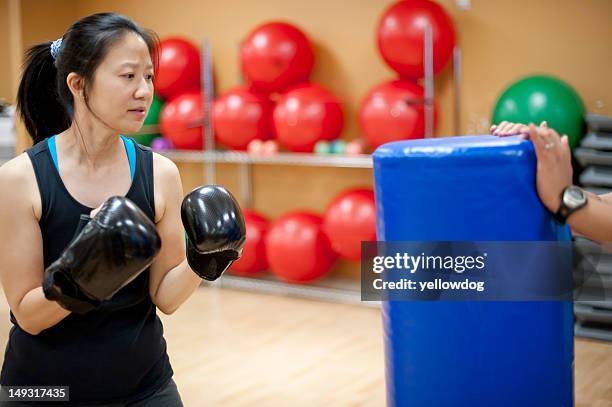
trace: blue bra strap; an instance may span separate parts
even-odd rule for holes
[[[53,162],[57,169],[57,170],[59,174],[59,169],[57,157],[56,144],[56,137],[55,135],[53,136],[48,138],[47,141],[49,150],[52,157]]]
[[[122,140],[123,140],[128,158],[132,181],[134,178],[135,171],[136,155],[135,146],[134,141],[122,135],[121,136]]]

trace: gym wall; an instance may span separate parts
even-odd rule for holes
[[[11,77],[11,63],[10,58],[1,58],[0,61],[0,81],[0,98],[4,98],[12,101],[14,98],[12,87],[14,82]],[[6,55],[10,48],[9,41],[9,21],[8,8],[9,0],[0,0],[0,20],[0,50],[4,56]]]
[[[40,40],[56,38],[78,17],[101,11],[114,11],[127,14],[144,26],[152,28],[162,37],[175,34],[187,37],[199,44],[203,36],[211,39],[213,50],[217,91],[223,91],[240,82],[237,52],[239,41],[259,23],[273,19],[289,20],[301,27],[314,42],[317,59],[312,79],[328,87],[342,97],[347,111],[347,125],[343,136],[349,140],[358,134],[355,115],[359,101],[371,86],[392,76],[392,71],[385,66],[375,48],[374,30],[381,13],[393,0],[274,0],[260,1],[238,0],[183,0],[172,2],[157,0],[132,0],[127,2],[115,0],[63,0],[48,2],[33,0],[21,0],[23,47]],[[582,97],[589,111],[612,114],[612,101],[604,100],[612,89],[608,68],[612,62],[612,26],[608,23],[612,12],[612,2],[605,0],[494,0],[473,0],[470,11],[460,11],[453,0],[438,0],[454,20],[463,56],[461,133],[485,131],[479,124],[479,118],[488,119],[495,99],[509,82],[525,74],[544,72],[557,76],[571,84]],[[452,90],[451,73],[448,69],[436,78],[436,96],[441,112],[438,135],[452,135]],[[0,6],[5,8],[10,0],[0,0]],[[598,107],[597,100],[603,101],[604,106]],[[1,41],[0,52],[7,46]]]

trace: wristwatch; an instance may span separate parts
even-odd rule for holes
[[[561,194],[561,202],[560,206],[553,216],[561,224],[565,224],[567,219],[571,214],[585,206],[588,202],[586,193],[579,187],[573,185],[565,188]]]

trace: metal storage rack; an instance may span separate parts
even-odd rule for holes
[[[372,168],[372,157],[366,154],[354,155],[321,155],[290,153],[281,153],[270,156],[254,155],[242,152],[208,151],[164,151],[160,154],[178,162],[204,163],[208,170],[209,166],[218,163],[231,163],[239,165],[240,187],[240,196],[247,207],[252,205],[252,197],[251,168],[253,164],[270,165],[288,165],[318,167],[356,168]],[[326,278],[319,280],[315,284],[305,285],[297,285],[281,282],[266,274],[254,277],[242,277],[226,273],[217,281],[210,285],[273,294],[289,295],[297,297],[366,305],[367,306],[378,306],[377,302],[367,301],[361,302],[360,283],[347,279],[336,279]],[[215,183],[213,178],[212,182],[207,175],[207,182]]]
[[[599,193],[604,193],[612,190],[612,117],[608,117],[594,114],[588,114],[585,118],[589,127],[589,131],[582,141],[580,147],[575,150],[574,154],[578,162],[586,168],[580,175],[580,183],[588,190],[593,190]]]
[[[240,187],[240,196],[247,207],[251,206],[252,200],[252,188],[251,177],[252,165],[286,165],[320,167],[353,168],[372,168],[372,158],[369,154],[351,155],[319,155],[295,153],[279,153],[271,156],[255,155],[243,152],[207,151],[162,151],[161,154],[177,162],[204,163],[208,171],[209,166],[218,163],[231,163],[239,165]],[[379,302],[367,301],[361,302],[360,284],[357,280],[324,278],[313,284],[305,285],[297,285],[281,282],[266,274],[255,277],[242,277],[226,273],[218,281],[210,284],[215,286],[246,290],[271,294],[293,295],[297,297],[366,305],[367,306],[377,306]],[[215,183],[213,178],[212,182],[207,175],[207,182]]]
[[[252,207],[252,185],[251,174],[253,165],[285,165],[346,168],[372,168],[372,159],[369,154],[351,155],[323,155],[292,153],[280,153],[273,155],[257,155],[241,152],[216,150],[213,128],[212,106],[214,91],[212,72],[212,55],[209,41],[204,39],[202,45],[202,76],[203,122],[194,125],[202,125],[204,142],[206,147],[205,151],[187,151],[169,150],[160,153],[177,162],[204,163],[206,183],[214,184],[216,179],[216,163],[230,163],[239,165],[240,197],[245,207]],[[268,293],[291,295],[306,298],[319,299],[350,303],[358,303],[368,306],[378,306],[379,302],[361,300],[360,282],[346,279],[323,278],[309,285],[294,285],[279,281],[268,275],[260,277],[241,277],[225,273],[223,277],[210,285]],[[425,137],[433,137],[434,111],[433,37],[432,26],[426,25],[424,36],[424,85],[425,95],[423,103],[425,114]],[[460,134],[460,74],[461,54],[459,46],[453,50],[453,68],[454,106],[453,122],[455,134]]]
[[[581,237],[575,237],[575,243],[578,251],[584,258],[584,262],[590,263],[586,269],[590,271],[590,275],[584,275],[585,266],[578,270],[574,270],[574,278],[580,278],[582,282],[580,293],[575,299],[574,309],[575,317],[575,335],[584,337],[612,341],[612,251],[608,242],[604,246]],[[589,131],[582,141],[580,147],[575,150],[574,154],[578,162],[586,169],[579,175],[580,183],[587,190],[597,194],[603,194],[612,192],[612,118],[601,115],[589,114],[585,117]]]

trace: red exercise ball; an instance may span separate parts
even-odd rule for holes
[[[424,138],[425,129],[424,92],[422,87],[411,82],[396,80],[384,82],[374,87],[366,96],[361,103],[359,110],[359,126],[368,144],[374,149],[385,143],[398,140]],[[435,107],[434,109],[434,129],[437,120]]]
[[[254,92],[247,87],[236,87],[226,92],[215,101],[213,111],[215,134],[217,140],[229,148],[237,150],[246,150],[249,143],[254,139],[265,140],[270,139],[270,133],[272,110],[272,105],[266,96]]]
[[[323,219],[319,215],[309,212],[293,212],[285,215],[273,222],[266,238],[266,251],[271,271],[280,279],[288,282],[301,283],[308,282],[323,276],[330,270],[337,257],[331,248],[330,243],[322,228]]]
[[[179,96],[169,101],[164,105],[160,114],[160,129],[163,135],[169,139],[177,149],[187,149],[198,150],[203,148],[202,128],[203,114],[202,98],[200,92],[191,92]]]
[[[243,212],[246,228],[246,239],[241,258],[232,264],[230,271],[235,274],[246,275],[254,275],[268,268],[265,245],[265,240],[269,226],[268,220],[260,214],[254,211],[248,210]]]
[[[423,61],[424,57],[424,32],[425,22],[429,22],[432,28],[433,62],[433,72],[437,73],[443,69],[451,59],[455,42],[455,32],[452,20],[440,5],[430,0],[404,0],[394,4],[385,11],[379,23],[377,32],[378,48],[384,60],[390,67],[401,75],[409,78],[416,79],[424,77]]]
[[[274,109],[273,116],[274,127],[279,143],[291,151],[298,152],[312,152],[315,144],[321,140],[333,140],[339,137],[344,125],[344,116],[340,101],[334,94],[320,85],[310,84],[302,84],[294,87],[280,97]]]
[[[376,241],[376,214],[374,192],[370,189],[353,189],[341,193],[333,199],[327,208],[324,217],[324,230],[330,240],[333,250],[342,257],[348,260],[359,261],[361,257],[361,241]]]
[[[247,36],[241,46],[240,53],[242,71],[247,80],[259,89],[269,92],[281,92],[291,85],[308,80],[314,64],[314,54],[309,40],[301,30],[290,24],[282,22],[271,22],[258,27]]]
[[[168,38],[160,41],[158,52],[159,63],[154,81],[155,91],[166,100],[173,98],[190,91],[198,91],[200,88],[201,67],[199,50],[190,42],[181,38]]]

